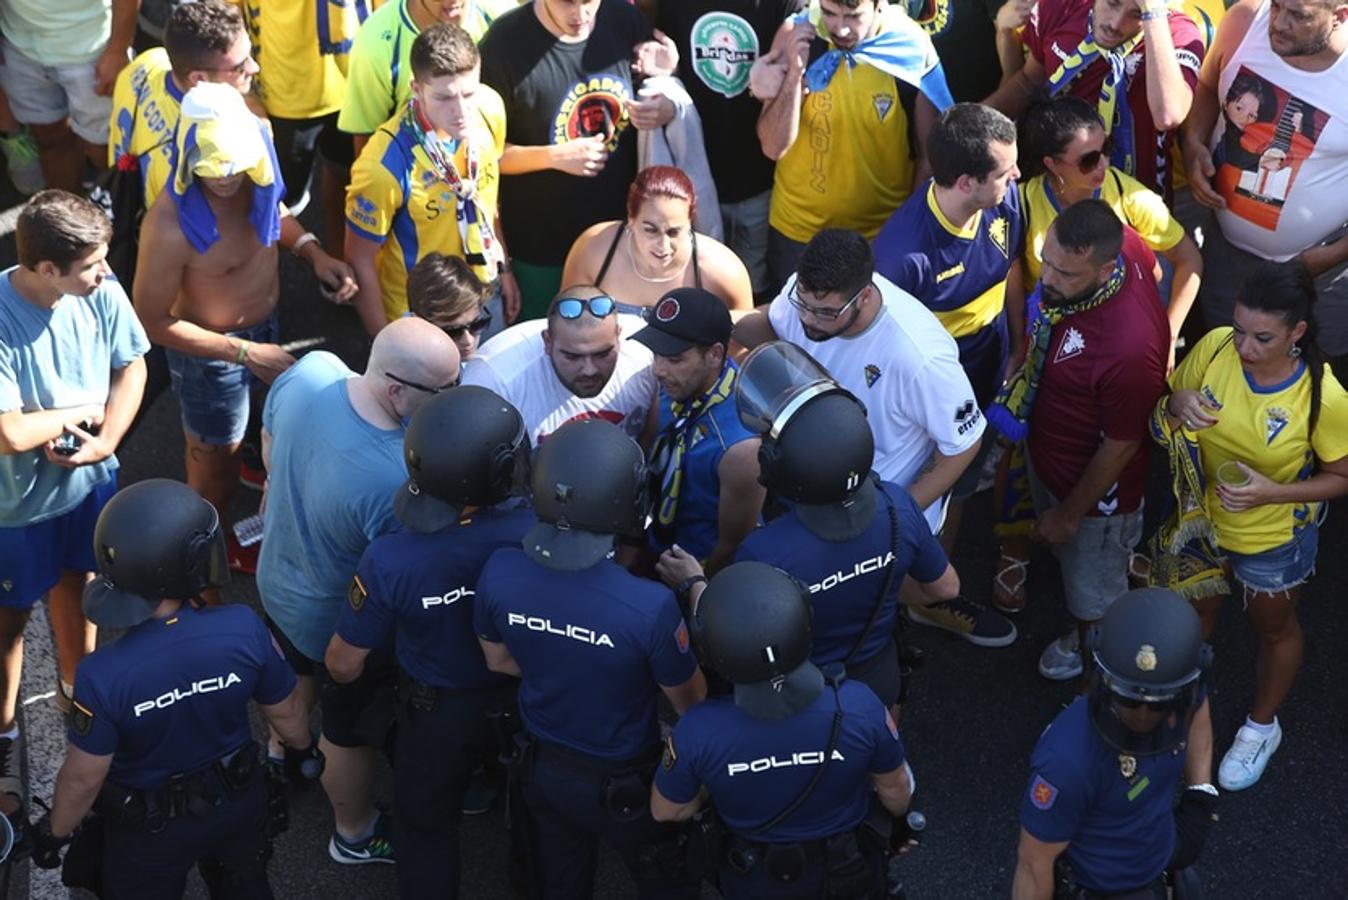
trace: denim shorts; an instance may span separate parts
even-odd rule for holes
[[[183,425],[186,432],[200,442],[215,446],[229,446],[239,443],[244,437],[249,419],[252,391],[262,384],[245,365],[193,356],[165,348],[173,390],[179,401]],[[268,319],[256,325],[236,331],[226,332],[228,336],[256,343],[275,343],[278,333],[276,317],[274,312]]]
[[[1318,549],[1318,525],[1313,521],[1293,533],[1291,540],[1275,548],[1251,554],[1225,551],[1233,576],[1240,581],[1247,591],[1256,591],[1264,593],[1279,593],[1301,585],[1309,579],[1314,572]]]
[[[112,97],[98,95],[95,90],[94,60],[80,64],[48,66],[25,55],[6,39],[2,41],[4,62],[0,69],[0,83],[8,97],[12,113],[19,122],[32,125],[55,124],[69,118],[73,132],[88,143],[99,145],[108,143]]]
[[[93,546],[94,528],[101,511],[117,490],[117,479],[115,471],[109,479],[93,487],[83,501],[63,514],[28,525],[0,528],[0,607],[21,610],[28,610],[56,585],[64,571],[91,572],[97,569]]]

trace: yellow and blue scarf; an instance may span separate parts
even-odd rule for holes
[[[1149,548],[1152,564],[1149,577],[1149,584],[1170,589],[1190,600],[1230,594],[1230,587],[1224,575],[1212,525],[1207,508],[1205,478],[1197,435],[1183,427],[1172,428],[1166,415],[1167,396],[1161,398],[1152,414],[1150,429],[1153,440],[1168,451],[1174,507],[1164,523],[1152,536]]]
[[[806,88],[812,92],[825,90],[842,62],[846,61],[850,70],[860,64],[870,65],[922,91],[939,111],[944,111],[954,104],[941,63],[929,38],[922,28],[896,8],[889,8],[878,33],[860,41],[852,51],[832,47],[810,64],[805,73]],[[794,23],[813,23],[820,37],[829,41],[829,36],[821,21],[822,14],[818,2],[814,0],[809,8],[794,16]]]
[[[1114,49],[1104,49],[1095,42],[1093,12],[1088,19],[1087,33],[1074,52],[1065,59],[1048,80],[1050,96],[1056,96],[1063,92],[1097,59],[1103,58],[1108,68],[1101,85],[1097,107],[1106,134],[1113,137],[1112,164],[1129,174],[1136,172],[1132,112],[1127,99],[1125,60],[1143,40],[1141,32]]]
[[[264,122],[252,114],[240,92],[227,85],[201,82],[183,96],[175,144],[172,181],[166,186],[176,207],[182,233],[199,253],[205,253],[220,237],[214,212],[199,181],[201,177],[221,178],[243,173],[252,181],[253,201],[249,217],[261,245],[270,247],[280,236],[280,205],[286,193],[273,143]]]

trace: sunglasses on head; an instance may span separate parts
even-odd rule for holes
[[[492,323],[492,315],[490,310],[484,307],[480,311],[476,318],[469,323],[444,327],[442,331],[453,340],[458,341],[468,332],[475,336],[479,335]]]
[[[456,377],[452,383],[438,387],[428,386],[409,380],[405,379],[390,372],[385,372],[384,376],[393,381],[406,387],[418,390],[434,395],[441,393],[457,386],[460,382],[460,378]]]
[[[604,318],[614,313],[616,309],[616,300],[606,295],[599,295],[594,297],[586,299],[567,297],[559,298],[553,302],[552,309],[561,318],[567,320],[574,320],[579,318],[587,309],[594,318]]]
[[[1076,167],[1084,175],[1088,175],[1095,171],[1102,158],[1108,158],[1112,151],[1112,139],[1111,135],[1105,135],[1101,149],[1089,151],[1081,155],[1075,162]]]

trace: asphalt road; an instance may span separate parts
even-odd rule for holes
[[[1045,682],[1036,672],[1037,655],[1065,624],[1060,582],[1051,558],[1039,556],[1031,569],[1028,609],[1017,617],[1020,639],[1005,650],[982,650],[944,633],[914,626],[912,641],[927,651],[927,663],[915,675],[902,733],[920,784],[915,806],[925,812],[930,823],[923,842],[902,864],[909,899],[1006,896],[1014,867],[1018,807],[1031,750],[1040,731],[1073,695],[1073,687]],[[1342,875],[1348,829],[1338,794],[1344,782],[1347,622],[1333,604],[1347,578],[1344,505],[1332,511],[1321,533],[1320,567],[1301,604],[1306,643],[1305,666],[1281,717],[1286,737],[1262,782],[1246,792],[1221,798],[1221,819],[1200,864],[1212,898],[1324,898],[1348,896]],[[397,896],[392,866],[341,867],[325,853],[332,819],[320,789],[312,788],[294,797],[291,830],[278,841],[270,870],[278,898],[381,898]],[[356,368],[364,361],[365,341],[352,312],[323,302],[306,267],[282,255],[281,332],[284,341],[314,336]],[[1252,698],[1254,645],[1239,601],[1231,601],[1216,632],[1212,698],[1218,755],[1225,751]],[[154,401],[142,423],[120,451],[123,485],[148,477],[183,478],[183,446],[176,402],[168,391]],[[464,897],[508,898],[508,867],[499,811],[463,823]],[[987,598],[997,557],[990,532],[991,504],[987,494],[973,499],[954,558],[969,597]],[[632,887],[611,854],[604,857],[598,897],[629,897]],[[237,576],[224,592],[227,600],[258,605],[253,579]],[[236,516],[255,510],[258,494],[240,488],[231,511]],[[0,243],[0,262],[13,263],[12,236]],[[391,777],[384,771],[378,789],[383,799],[391,798]],[[29,759],[29,768],[55,768],[56,759]],[[31,896],[65,896],[64,891],[43,889]],[[59,734],[47,733],[45,747],[59,743]],[[20,870],[14,887],[21,890],[28,880]],[[188,896],[206,896],[198,882]],[[1153,493],[1164,484],[1153,476]]]

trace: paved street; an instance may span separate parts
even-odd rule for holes
[[[909,899],[1006,896],[1014,867],[1018,805],[1031,749],[1039,732],[1072,696],[1072,686],[1047,683],[1035,671],[1037,655],[1065,623],[1060,586],[1052,560],[1041,556],[1032,567],[1029,608],[1016,619],[1022,636],[1010,649],[983,650],[931,629],[911,628],[912,641],[927,651],[927,664],[917,673],[902,730],[920,786],[915,806],[925,811],[930,824],[923,843],[904,863]],[[1325,898],[1346,896],[1342,873],[1348,830],[1339,795],[1345,782],[1348,622],[1336,606],[1348,581],[1345,504],[1338,506],[1321,531],[1320,569],[1301,602],[1307,661],[1282,716],[1285,740],[1262,783],[1242,795],[1223,795],[1219,823],[1202,863],[1211,898]],[[397,896],[392,866],[340,867],[325,853],[332,818],[316,786],[294,798],[291,830],[278,841],[271,871],[278,898],[384,898]],[[284,256],[281,328],[283,341],[315,336],[354,366],[363,362],[364,340],[351,311],[324,304],[308,271]],[[1218,754],[1225,751],[1252,695],[1254,645],[1238,600],[1231,602],[1217,631],[1213,700]],[[168,391],[157,398],[141,426],[121,450],[123,485],[152,476],[182,478],[182,443],[176,401]],[[488,899],[510,896],[499,812],[464,822],[465,897]],[[985,494],[973,501],[955,560],[968,596],[986,598],[997,558],[990,534],[991,500]],[[47,701],[37,700],[27,714],[27,764],[33,792],[46,797],[62,740],[54,717],[45,713]],[[39,655],[44,623],[35,617],[30,632],[25,698],[51,690],[51,664]],[[631,885],[607,856],[598,896],[628,897]],[[224,593],[230,601],[258,604],[253,579],[238,576]],[[32,897],[66,896],[56,880],[47,877],[34,885]],[[256,507],[258,494],[240,488],[232,511],[236,516]],[[26,862],[16,870],[13,897],[29,896]],[[7,265],[13,260],[12,237],[6,237],[0,255]],[[379,791],[392,796],[386,772]],[[190,896],[206,896],[198,883]]]

